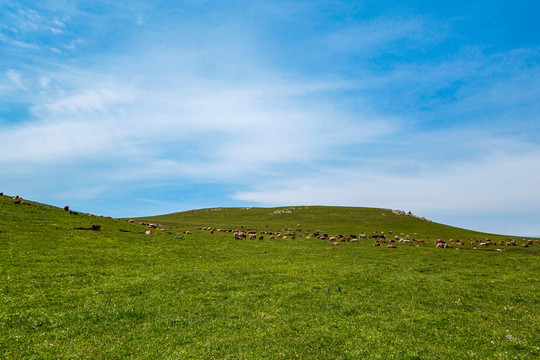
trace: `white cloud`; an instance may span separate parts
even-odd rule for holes
[[[54,113],[63,113],[92,112],[96,111],[105,112],[110,107],[114,105],[133,101],[135,97],[131,88],[127,87],[119,87],[115,84],[102,84],[93,89],[77,92],[56,100],[51,103],[45,104],[46,109]]]
[[[25,87],[23,83],[22,77],[20,73],[12,69],[9,69],[5,74],[6,77],[11,84],[17,87],[17,88],[24,89]]]
[[[405,19],[387,18],[375,18],[367,21],[346,26],[323,38],[322,40],[326,47],[330,49],[330,53],[340,52],[369,53],[375,52],[383,48],[387,48],[389,44],[402,40],[415,41],[435,41],[434,31],[420,18]]]
[[[38,82],[39,80],[39,85],[43,88],[47,88],[49,86],[50,82],[51,81],[49,77],[45,76],[40,76]]]
[[[433,171],[424,171],[415,175],[404,175],[388,172],[374,172],[367,169],[355,169],[336,168],[327,170],[320,174],[308,174],[304,177],[299,176],[287,182],[262,183],[256,191],[246,191],[237,193],[234,198],[270,205],[285,204],[298,205],[303,204],[363,206],[405,208],[424,213],[435,211],[439,213],[456,214],[465,210],[475,212],[495,212],[504,209],[508,211],[517,211],[529,208],[537,208],[540,203],[540,193],[536,191],[540,176],[537,164],[540,157],[540,149],[535,149],[523,154],[514,154],[494,153],[492,157],[478,160],[454,163]]]

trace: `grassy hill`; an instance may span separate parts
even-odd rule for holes
[[[497,252],[491,247],[474,250],[436,249],[433,244],[417,247],[399,245],[396,249],[372,246],[373,240],[330,246],[328,241],[299,236],[295,239],[235,240],[229,232],[197,231],[195,227],[256,228],[260,231],[293,230],[303,234],[322,229],[330,234],[381,231],[417,233],[419,237],[474,237],[482,239],[484,235],[428,222],[378,209],[324,208],[266,209],[201,210],[152,218],[165,226],[148,235],[141,224],[77,213],[33,202],[29,205],[13,204],[13,198],[0,197],[0,358],[12,359],[115,359],[130,358],[153,359],[434,359],[537,359],[540,355],[540,264],[538,256],[539,243],[529,247],[509,246],[507,252]],[[100,231],[90,230],[92,224],[101,225]],[[187,229],[193,234],[180,234]]]
[[[467,240],[472,238],[480,240],[487,238],[499,241],[509,238],[508,236],[484,233],[454,227],[433,222],[413,216],[395,214],[390,209],[347,207],[302,206],[293,207],[263,208],[216,208],[195,210],[158,216],[140,218],[137,220],[162,224],[166,226],[190,228],[201,227],[207,227],[227,229],[255,229],[261,231],[293,231],[306,234],[320,230],[332,234],[357,234],[364,233],[369,235],[373,232],[398,235],[402,234],[427,239],[458,239]]]

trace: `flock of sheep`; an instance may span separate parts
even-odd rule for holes
[[[332,246],[337,246],[344,242],[358,243],[359,239],[367,240],[372,239],[374,247],[386,246],[386,248],[397,248],[398,243],[407,246],[418,247],[432,243],[437,248],[453,248],[459,246],[466,246],[465,240],[458,240],[450,239],[446,241],[439,239],[431,240],[418,239],[418,233],[414,233],[412,237],[403,233],[399,235],[392,235],[393,231],[389,231],[389,236],[381,232],[374,231],[367,236],[364,232],[358,235],[345,235],[339,234],[335,236],[330,236],[326,233],[321,231],[315,231],[317,232],[305,234],[307,239],[314,238],[322,240],[328,240]],[[234,238],[238,240],[247,239],[253,239],[264,240],[266,235],[271,240],[278,238],[287,239],[287,238],[294,239],[305,235],[294,232],[275,232],[247,230],[229,229],[230,230],[208,227],[199,227],[198,230],[206,230],[212,233],[217,232],[229,232],[233,234]],[[499,246],[495,251],[506,252],[506,248],[500,248],[500,246],[514,246],[528,247],[536,243],[540,243],[540,240],[531,240],[523,239],[519,240],[513,239],[500,240],[498,243],[487,238],[483,241],[481,241],[473,238],[469,239],[471,248],[474,249],[481,247]],[[425,238],[429,239],[430,235]]]

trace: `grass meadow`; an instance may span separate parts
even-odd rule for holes
[[[509,245],[506,252],[495,252],[493,247],[473,249],[469,242],[487,237],[497,240],[509,237],[482,234],[429,222],[379,209],[305,207],[273,209],[207,209],[146,219],[164,224],[163,231],[155,229],[151,235],[143,234],[147,228],[139,224],[69,212],[43,204],[15,205],[12,198],[0,196],[0,358],[11,359],[419,359],[536,359],[540,357],[540,243],[525,248]],[[463,248],[436,249],[432,243],[418,247],[399,245],[396,249],[372,246],[372,239],[330,247],[328,240],[307,239],[307,233],[322,229],[330,234],[380,231],[409,234],[416,232],[422,238],[467,239]],[[305,235],[296,239],[234,240],[232,233],[196,230],[201,226],[254,229],[260,231],[291,230]],[[101,224],[101,231],[89,230],[92,224]]]

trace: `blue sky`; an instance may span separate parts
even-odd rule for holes
[[[537,21],[540,5],[537,1],[458,1],[441,3],[430,1],[69,1],[56,0],[33,2],[4,0],[0,5],[0,161],[0,191],[45,203],[119,217],[150,215],[205,207],[230,206],[333,205],[400,208],[443,223],[484,231],[520,235],[540,235],[540,26]]]

